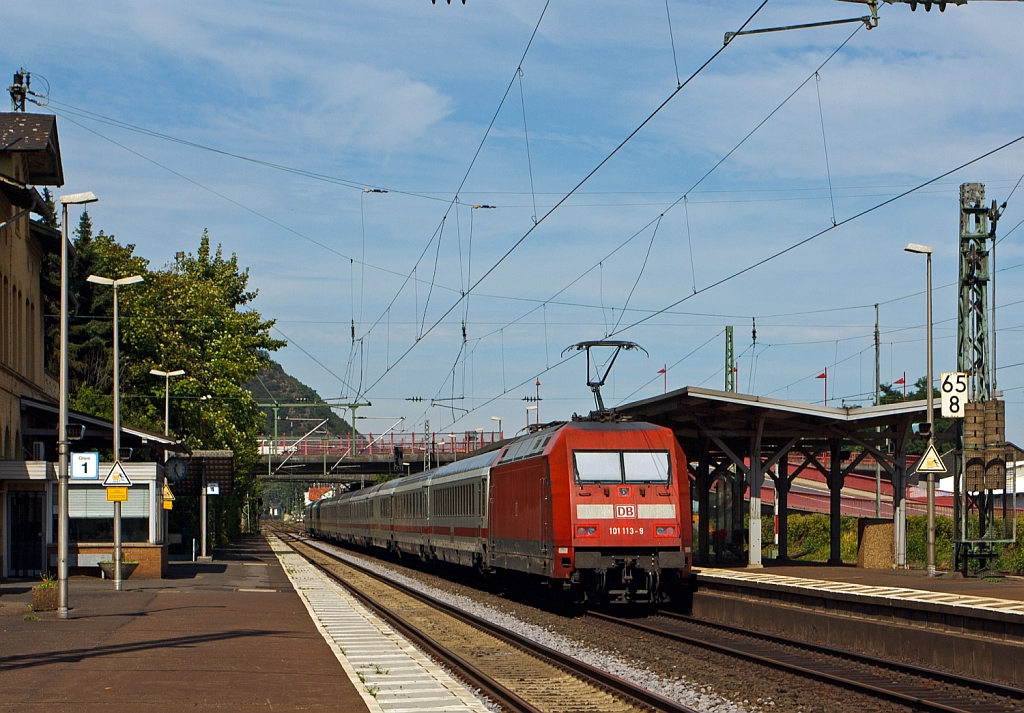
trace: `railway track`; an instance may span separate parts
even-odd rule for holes
[[[662,612],[643,620],[626,619],[592,611],[591,618],[735,657],[881,699],[906,705],[915,710],[940,711],[947,713],[1002,713],[1008,711],[1024,711],[1024,690],[1009,686],[851,652],[704,621],[669,612]]]
[[[914,710],[939,711],[947,713],[1002,713],[1010,711],[1024,711],[1024,690],[1010,686],[852,652],[700,620],[663,610],[656,615],[641,620],[624,618],[596,612],[589,612],[589,618],[719,653],[727,656],[757,663],[769,668],[908,707]],[[434,603],[429,597],[411,589],[408,595]],[[378,578],[375,573],[359,569],[370,577]],[[490,629],[498,628],[486,622],[481,622]],[[580,663],[570,658],[570,665]],[[503,628],[498,633],[509,635]],[[557,652],[550,652],[556,656],[565,657]]]
[[[506,710],[528,713],[627,713],[652,710],[670,713],[697,713],[693,709],[659,695],[431,598],[413,589],[391,581],[307,544],[306,537],[282,528],[274,533],[286,544],[340,584],[392,626],[450,669],[460,678]]]

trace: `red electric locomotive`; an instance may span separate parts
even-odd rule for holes
[[[688,478],[683,453],[670,430],[645,423],[576,421],[538,431],[507,446],[491,469],[488,561],[491,567],[536,573],[576,589],[587,596],[624,601],[657,601],[663,594],[680,588],[688,578],[691,561],[691,538]]]
[[[307,526],[313,534],[459,564],[476,566],[484,570],[535,575],[556,588],[573,591],[579,599],[630,602],[651,602],[688,597],[691,560],[690,494],[685,458],[671,430],[642,422],[607,422],[580,420],[550,425],[509,442],[497,452],[477,456],[427,472],[316,503],[307,515]]]

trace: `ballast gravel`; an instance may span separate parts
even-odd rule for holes
[[[671,680],[648,669],[638,668],[615,654],[592,647],[538,625],[526,622],[512,615],[483,604],[468,597],[439,589],[366,558],[357,556],[345,550],[322,542],[309,541],[312,546],[349,562],[365,567],[389,580],[408,586],[422,593],[560,652],[673,700],[707,713],[751,713],[762,710],[774,710],[773,701],[762,701],[761,705],[728,700],[705,687],[690,681],[681,674]]]
[[[529,604],[530,597],[521,591],[495,590],[493,584],[474,581],[458,568],[428,571],[402,563],[374,557],[372,553],[316,542],[325,551],[361,564],[425,593],[461,607],[509,629],[700,711],[784,711],[788,713],[904,713],[908,707],[838,688],[756,664],[737,661],[734,657],[606,622],[598,625],[589,617],[556,612]]]

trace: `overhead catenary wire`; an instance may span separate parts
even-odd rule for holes
[[[514,72],[482,137],[456,190],[450,200],[441,222],[434,234],[435,237],[443,228],[444,220],[455,205],[473,169],[492,130],[504,104],[515,83],[524,62],[535,39],[550,4],[550,0],[546,0],[528,41]],[[433,235],[415,262],[411,274],[416,270],[433,241]],[[407,279],[399,289],[391,301],[392,305],[398,298],[408,281]],[[383,317],[383,313],[374,322],[367,331],[371,331],[377,327]],[[455,305],[467,297],[468,291],[463,291]],[[414,349],[425,334],[419,334],[413,345]],[[406,354],[402,353],[394,364],[401,362]],[[390,368],[386,368],[384,374],[390,373]],[[424,320],[425,322],[426,309],[424,309]],[[450,313],[450,308],[444,316]]]
[[[855,36],[857,32],[861,28],[857,27],[859,28],[852,33],[832,52],[818,68],[815,72],[808,76],[808,78],[803,82],[775,109],[750,132],[741,140],[739,144],[735,147],[714,166],[695,183],[691,190],[695,188],[709,176],[710,176],[713,171],[718,167],[737,149],[747,140],[769,119],[783,106],[809,81],[817,75],[817,71],[823,67],[842,50],[843,47]],[[694,289],[695,287],[695,269],[693,268],[692,259],[691,261],[691,272],[694,277]],[[686,193],[681,198],[674,203],[670,208],[677,204],[681,200],[686,201]],[[541,305],[551,303],[550,299],[541,302]],[[620,314],[620,319],[615,322],[616,326],[621,322],[621,315],[623,314],[624,310]],[[633,236],[625,242],[627,243],[643,230],[642,228],[638,233]],[[644,229],[656,221],[652,220]],[[659,220],[665,214],[661,214],[656,220]],[[604,313],[603,302],[602,298],[602,313]],[[599,262],[598,266],[603,268],[603,265]],[[514,324],[517,320],[512,320],[514,321],[508,324]],[[576,281],[575,279],[570,285],[576,282],[579,278],[578,277]],[[534,310],[532,310],[526,314],[531,314]],[[691,252],[692,250],[692,241],[691,243]],[[568,289],[568,286],[565,288],[563,289]],[[560,294],[561,290],[560,292],[555,295]],[[692,258],[692,251],[691,256]],[[603,275],[603,269],[602,272]],[[696,289],[695,292],[696,295]]]
[[[669,8],[668,0],[665,0],[665,6],[671,45],[674,66],[677,83],[677,87],[681,85],[676,50],[674,40],[674,36]]]
[[[814,77],[816,73],[812,73],[795,89],[764,119],[760,122],[735,146],[695,183],[690,190],[692,191],[711,175],[730,156],[791,99],[804,86]],[[560,290],[552,297],[546,300],[531,300],[544,304],[552,304],[555,297],[568,289],[596,267],[601,271],[601,307],[603,316],[605,310],[603,298],[603,262],[623,248],[657,221],[663,217],[663,213],[633,234],[596,264]],[[859,28],[852,33],[818,66],[816,72],[822,68],[841,51],[858,32]],[[667,208],[665,212],[672,209],[682,200],[686,207],[688,199],[686,192]],[[691,271],[694,293],[696,293],[695,274],[692,257],[692,240],[691,244]],[[518,318],[509,322],[507,326],[514,324],[537,310],[534,308]],[[610,333],[606,326],[605,334],[607,337]],[[615,323],[614,312],[612,307],[612,319]],[[620,314],[619,322],[622,317],[623,310]]]
[[[84,130],[161,169],[168,172],[197,187],[228,202],[242,210],[270,223],[281,229],[317,246],[339,257],[353,261],[354,258],[329,246],[242,203],[221,192],[206,185],[121,143],[78,122],[58,110],[54,110],[55,114]],[[408,278],[407,274],[372,264],[366,264],[369,268],[399,277]],[[458,290],[439,284],[439,288],[458,294]]]
[[[632,314],[633,310],[630,304],[625,304],[620,310],[619,321],[622,322],[622,316],[628,308]],[[692,256],[692,243],[691,245],[691,269],[693,273]],[[390,324],[390,309],[386,313],[388,320]],[[552,302],[545,302],[541,304],[555,304]],[[468,295],[465,303],[468,305]],[[545,325],[548,321],[545,315]],[[389,364],[390,360],[389,359],[385,362]],[[696,287],[694,284],[694,291],[696,291]],[[460,287],[462,287],[461,280],[460,281]],[[666,3],[666,11],[668,9]],[[423,311],[426,313],[426,310]],[[695,277],[694,280],[695,283]]]
[[[220,149],[148,129],[57,100],[50,99],[48,104],[55,104],[63,108],[63,115],[71,114],[80,118],[147,136],[258,165],[315,180],[358,190],[386,188],[388,192],[434,201],[447,202],[446,199],[420,192],[410,191],[341,178],[271,162]],[[59,111],[51,107],[55,114]]]
[[[670,365],[666,367],[666,371],[670,370],[678,366],[690,357],[694,355],[706,346],[711,343],[724,333],[724,329],[719,331],[710,338],[678,360]],[[658,376],[655,376],[619,401],[619,404],[625,403],[628,400],[651,384],[658,380]]]
[[[642,264],[636,279],[630,291],[620,312],[619,319],[615,324],[612,331],[617,328],[642,277],[646,268],[657,233],[664,215],[663,214],[658,216],[657,220],[654,225],[651,238]]]
[[[693,292],[696,292],[696,285],[695,264],[694,260],[692,238],[691,233],[689,212],[688,207],[688,199],[684,193],[684,201],[683,199],[685,222],[687,233],[687,238],[691,268],[691,274],[692,288]]]
[[[278,327],[275,324],[272,328],[284,337],[289,345],[293,345],[301,351],[327,372],[336,379],[343,385],[354,392],[358,391],[352,387],[347,380],[340,376],[324,364],[298,343],[286,334]]]
[[[922,188],[991,156],[1024,140],[1023,134],[964,163],[910,189],[844,219],[835,224],[815,233],[745,267],[713,282],[698,290],[698,292],[684,297],[672,303],[666,308],[657,311],[615,332],[620,333],[644,323],[667,310],[689,300],[698,294],[706,292],[739,277],[803,246],[836,229],[900,200]]]
[[[550,209],[542,216],[493,263],[467,290],[467,294],[472,292],[491,274],[550,216],[556,211],[646,126],[656,116],[696,77],[726,49],[724,45],[718,49],[664,100],[632,131]],[[421,336],[419,340],[411,345],[396,360],[390,369],[386,369],[366,390],[371,390],[387,376],[394,367],[403,361],[405,357],[415,349],[421,339],[431,332],[453,311],[465,297],[461,295]],[[741,30],[746,27],[770,0],[763,0],[741,26]]]
[[[521,66],[518,71],[518,79],[520,91],[525,141],[526,152],[530,184],[531,194],[533,202],[533,213],[531,218],[536,224],[537,216],[536,197],[532,167],[532,160],[530,150],[529,138],[525,105],[525,99],[522,80],[523,76],[523,71]]]
[[[831,218],[834,226],[836,223],[836,215],[829,160],[826,135],[824,122],[820,88],[820,74],[816,71],[814,75],[816,92],[818,104],[825,163],[829,189],[829,194],[832,211]]]

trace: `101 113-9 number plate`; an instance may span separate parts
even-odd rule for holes
[[[613,526],[608,528],[609,535],[644,535],[644,527],[633,527],[629,526],[617,527]]]

